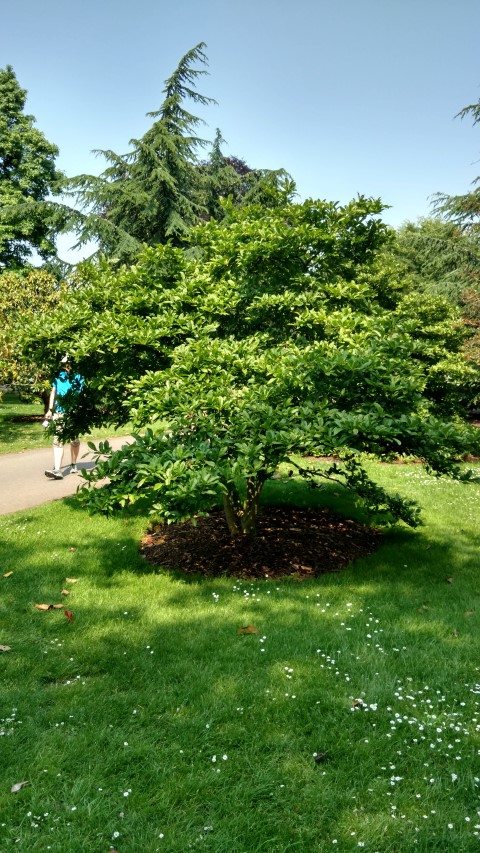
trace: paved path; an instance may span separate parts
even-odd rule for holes
[[[66,497],[75,493],[82,478],[77,475],[70,475],[68,465],[63,467],[62,471],[65,475],[63,480],[51,480],[45,477],[44,471],[52,467],[53,461],[53,449],[48,448],[0,455],[0,516],[43,504],[49,501]],[[85,442],[81,442],[78,464],[79,469],[89,469],[93,467],[92,455]],[[129,437],[116,437],[109,439],[112,448],[117,449],[129,441]],[[70,459],[69,445],[65,445],[64,462]],[[94,443],[99,444],[97,439]]]

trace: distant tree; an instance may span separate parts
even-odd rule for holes
[[[362,450],[384,459],[395,453],[416,454],[439,471],[450,471],[452,457],[480,446],[479,432],[446,418],[428,381],[445,352],[445,343],[428,336],[418,339],[417,305],[409,308],[404,286],[394,276],[399,264],[381,252],[392,236],[378,215],[383,210],[380,200],[360,198],[344,206],[314,200],[267,209],[257,205],[231,212],[224,222],[211,221],[195,229],[190,240],[201,251],[189,257],[180,249],[167,245],[144,248],[137,261],[116,271],[108,264],[84,267],[85,284],[72,294],[63,310],[34,320],[25,331],[25,348],[47,360],[57,351],[67,351],[89,386],[84,403],[65,415],[65,428],[78,435],[103,416],[117,423],[130,418],[146,432],[127,448],[107,456],[90,477],[92,484],[107,477],[107,484],[91,490],[87,498],[93,508],[108,512],[133,505],[170,521],[184,520],[222,505],[232,536],[254,534],[261,490],[283,461],[304,472],[303,455],[336,455],[344,461],[334,464],[328,476],[354,489],[360,499],[386,520],[401,519],[414,526],[418,521],[415,507],[371,483],[357,459]],[[448,318],[431,317],[431,325],[442,321],[457,382],[466,379],[465,361],[458,355],[459,337]]]
[[[12,385],[24,397],[40,397],[47,411],[50,391],[50,372],[37,363],[34,352],[29,358],[24,358],[20,344],[20,327],[29,324],[36,315],[43,312],[47,318],[51,311],[60,305],[66,291],[66,286],[45,270],[30,268],[25,268],[21,270],[0,272],[0,383]]]
[[[460,294],[459,300],[462,312],[464,322],[470,333],[464,345],[464,350],[466,357],[480,369],[480,288],[468,288]],[[476,401],[477,410],[480,403],[480,394]]]
[[[196,68],[195,64],[206,65],[203,41],[184,55],[174,73],[165,81],[164,100],[159,110],[147,114],[156,120],[142,138],[131,140],[132,150],[122,156],[110,150],[95,151],[105,158],[109,165],[99,176],[83,175],[70,179],[68,189],[80,206],[82,212],[70,211],[69,226],[77,232],[79,247],[93,239],[97,240],[102,253],[120,258],[127,258],[135,254],[143,243],[152,244],[163,243],[169,240],[176,245],[182,245],[192,226],[196,224],[205,212],[200,175],[196,166],[199,160],[199,152],[207,143],[195,133],[202,120],[185,109],[184,102],[190,100],[195,104],[206,105],[215,101],[197,92],[196,85],[198,78],[206,73],[205,68]]]
[[[465,343],[464,349],[466,357],[480,368],[480,289],[469,288],[464,290],[460,297],[460,304],[464,322],[471,333]],[[475,404],[478,408],[480,401],[480,394]]]
[[[462,229],[453,222],[439,218],[420,218],[417,223],[406,222],[398,229],[395,247],[396,254],[406,263],[418,289],[445,296],[457,301],[462,291],[469,287],[480,287],[480,235],[470,229]]]
[[[465,342],[463,348],[466,357],[480,368],[480,233],[474,227],[462,228],[452,221],[439,218],[419,220],[417,224],[408,222],[398,229],[394,250],[396,254],[406,265],[416,289],[422,296],[418,300],[417,319],[425,318],[426,327],[430,329],[430,321],[427,316],[432,317],[432,297],[442,297],[459,308],[463,319]],[[439,304],[434,312],[438,321],[441,316],[445,319],[450,312]],[[446,385],[451,386],[453,375],[447,371]],[[441,395],[442,389],[438,385],[437,391]]]
[[[34,126],[35,118],[24,113],[27,91],[19,87],[13,68],[9,65],[0,71],[0,268],[13,269],[21,267],[35,251],[45,260],[56,256],[55,235],[59,225],[58,218],[59,212],[48,205],[40,204],[51,194],[59,193],[64,177],[54,164],[59,148],[46,140],[45,135]]]
[[[449,195],[441,193],[436,194],[433,207],[435,213],[443,216],[462,228],[473,228],[478,232],[480,228],[480,175],[472,183],[474,188],[471,192],[460,195]],[[462,119],[468,116],[473,119],[473,125],[480,123],[480,101],[465,107],[455,116]]]
[[[216,101],[199,93],[196,87],[199,77],[207,73],[206,66],[205,44],[201,42],[185,54],[174,73],[165,81],[164,100],[159,110],[147,114],[156,120],[142,138],[131,140],[132,150],[122,156],[110,150],[95,151],[106,159],[109,165],[99,176],[83,175],[70,179],[67,187],[81,210],[64,208],[68,216],[68,227],[78,234],[77,248],[93,239],[98,241],[100,253],[123,260],[133,258],[143,244],[156,245],[169,241],[176,246],[186,246],[191,228],[210,217],[224,217],[220,199],[231,197],[235,205],[244,199],[259,201],[269,206],[290,195],[295,190],[291,178],[282,170],[253,170],[236,158],[225,158],[221,151],[221,135],[218,130],[209,161],[201,161],[200,154],[209,142],[196,134],[203,120],[187,110],[185,103],[189,101],[204,106]]]
[[[250,204],[260,204],[267,208],[291,202],[296,194],[295,182],[284,169],[273,170],[263,169],[254,169],[248,166],[245,161],[233,156],[227,156],[222,153],[221,146],[224,141],[218,128],[208,159],[198,166],[202,176],[205,198],[206,218],[213,218],[220,222],[226,215],[228,207],[225,203],[228,199],[233,207],[246,206]]]

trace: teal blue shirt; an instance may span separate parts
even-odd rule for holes
[[[58,413],[63,413],[64,409],[62,405],[62,399],[68,392],[72,390],[76,393],[80,391],[83,385],[83,378],[78,375],[72,375],[65,371],[61,371],[53,382],[53,386],[55,389],[55,408]]]

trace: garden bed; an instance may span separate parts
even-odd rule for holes
[[[141,553],[148,562],[186,573],[197,573],[211,577],[225,575],[241,577],[247,579],[290,576],[301,579],[317,576],[328,572],[338,572],[354,561],[375,552],[381,541],[381,532],[375,528],[365,526],[325,509],[307,509],[279,506],[265,506],[258,519],[256,536],[232,539],[222,512],[214,512],[207,518],[197,518],[195,524],[188,522],[172,525],[157,525],[148,531],[141,544]]]

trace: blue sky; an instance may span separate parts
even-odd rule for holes
[[[28,90],[27,111],[36,116],[38,128],[61,149],[58,163],[69,175],[101,172],[104,161],[91,155],[92,149],[109,148],[124,154],[130,138],[141,136],[152,122],[144,114],[161,106],[163,82],[175,68],[181,56],[200,41],[206,42],[210,74],[201,81],[201,92],[219,101],[201,113],[208,123],[204,135],[211,139],[219,126],[228,144],[224,152],[243,158],[253,167],[284,168],[293,175],[301,198],[310,197],[346,202],[358,193],[382,198],[391,208],[384,217],[392,226],[429,214],[429,197],[437,191],[464,193],[480,170],[478,130],[467,120],[453,119],[458,110],[480,98],[480,66],[478,60],[479,0],[233,0],[137,0],[133,3],[125,0],[1,0],[0,67],[11,63],[21,85]]]

